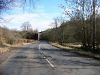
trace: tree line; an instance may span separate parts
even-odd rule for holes
[[[37,40],[38,36],[37,34],[37,30],[32,30],[32,27],[30,31],[30,27],[29,24],[26,24],[29,22],[26,22],[21,25],[25,27],[20,30],[10,29],[9,29],[6,27],[0,27],[0,45],[7,44],[14,44],[23,43],[32,42],[32,40]],[[23,29],[26,28],[27,27],[27,29]]]
[[[2,14],[6,12],[8,10],[12,10],[12,7],[16,7],[23,6],[21,8],[25,10],[25,9],[29,3],[30,7],[33,7],[34,9],[34,1],[36,0],[0,0],[0,45],[1,45],[5,44],[3,43],[12,44],[16,43],[21,42],[19,43],[24,42],[28,42],[28,40],[36,40],[37,38],[37,31],[35,31],[37,30],[33,31],[31,25],[30,26],[29,22],[27,22],[23,23],[21,28],[23,29],[19,31],[16,30],[13,30],[9,29],[2,24],[6,22],[6,19],[4,19]],[[19,3],[19,5],[16,4]]]
[[[62,5],[61,4],[61,8],[65,11],[64,12],[68,19],[69,16],[69,20],[64,20],[62,21],[61,19],[57,18],[53,21],[56,21],[54,22],[55,24],[54,28],[46,30],[47,31],[42,32],[41,39],[45,39],[53,42],[58,42],[59,44],[68,43],[79,43],[81,44],[83,48],[89,48],[93,50],[94,50],[99,46],[100,42],[100,9],[99,11],[100,5],[100,1],[98,0],[65,0],[66,2],[66,6]],[[60,22],[60,26],[58,26],[59,24]]]

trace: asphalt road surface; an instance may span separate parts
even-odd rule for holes
[[[28,46],[21,47],[15,50],[13,50],[11,54],[6,61],[3,62],[0,66],[0,75],[100,75],[100,61],[98,61],[92,58],[83,57],[74,53],[65,51],[62,50],[54,47],[49,44],[50,43],[44,42],[39,42],[41,43],[32,44],[26,45]]]

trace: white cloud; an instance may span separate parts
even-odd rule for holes
[[[4,15],[4,18],[7,19],[8,22],[6,24],[7,27],[17,29],[22,29],[20,28],[22,24],[23,23],[27,21],[29,21],[31,24],[34,30],[35,29],[39,29],[37,30],[42,31],[52,27],[48,26],[53,22],[53,18],[62,15],[60,13],[62,12],[58,12],[52,13],[53,12],[50,13],[45,11],[45,9],[43,5],[39,4],[35,10],[33,11],[35,12],[29,12],[31,13],[27,12],[23,13],[21,12],[23,11],[18,9],[18,11],[15,10],[16,13],[11,15]]]
[[[6,23],[6,26],[10,28],[15,28],[13,29],[17,28],[15,29],[22,29],[20,28],[23,22],[29,21],[31,24],[34,30],[35,29],[39,29],[37,30],[42,31],[47,29],[50,27],[48,26],[52,21],[52,17],[50,17],[50,14],[44,13],[36,14],[38,13],[31,14],[33,13],[28,14],[30,13],[23,13],[25,14],[21,14],[7,15],[3,17],[7,20],[9,21]]]

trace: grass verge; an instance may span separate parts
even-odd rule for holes
[[[87,57],[93,58],[99,60],[100,60],[100,54],[93,53],[89,50],[85,51],[87,50],[80,49],[82,48],[78,45],[74,46],[76,45],[68,45],[68,44],[63,46],[57,43],[52,43],[50,42],[51,45],[57,47],[57,48],[61,48],[62,50],[67,51],[73,52],[79,55],[81,55]]]

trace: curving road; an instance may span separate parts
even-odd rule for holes
[[[17,49],[12,51],[10,56],[9,56],[7,60],[0,65],[0,75],[100,75],[100,61],[95,60],[91,58],[89,58],[83,57],[74,53],[65,51],[62,50],[54,47],[49,44],[50,43],[44,42],[39,42],[41,43],[32,44],[22,47],[21,47]]]

